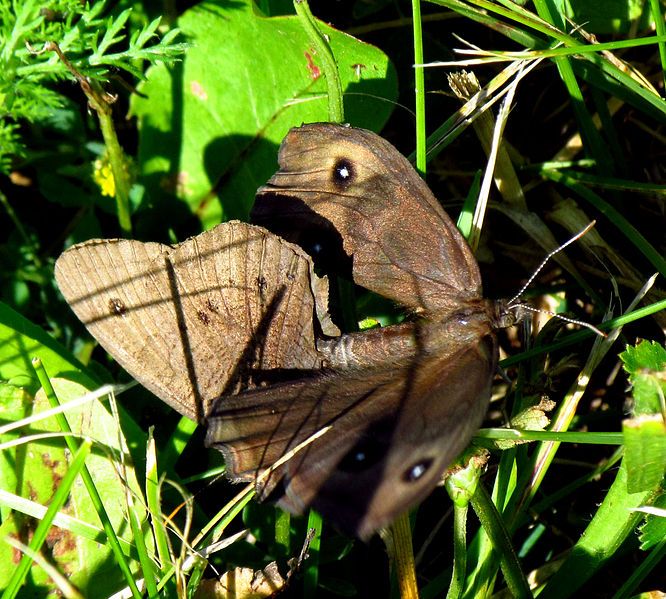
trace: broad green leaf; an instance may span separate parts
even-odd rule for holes
[[[45,332],[5,305],[0,303],[0,424],[5,425],[48,409],[49,405],[39,388],[31,362],[33,357],[40,357],[51,378],[61,403],[76,399],[99,387],[98,381]],[[96,442],[86,464],[106,503],[105,507],[119,536],[131,541],[125,512],[125,487],[118,474],[117,460],[126,441],[109,411],[100,401],[94,400],[65,412],[73,432],[91,437]],[[48,503],[67,467],[69,453],[65,451],[63,439],[56,436],[43,439],[28,439],[0,452],[0,490],[44,505]],[[84,592],[84,596],[107,596],[121,587],[120,570],[110,557],[111,553],[102,536],[96,542],[55,526],[46,540],[56,567]],[[100,522],[90,503],[86,489],[80,481],[74,485],[67,507],[68,514],[99,528]],[[26,539],[32,527],[31,518],[18,511],[12,511],[4,502],[0,507],[2,518],[0,540],[8,535]],[[11,431],[0,437],[0,443],[17,440],[27,436],[60,431],[52,417]],[[0,541],[0,589],[7,583],[17,556],[15,548]],[[127,483],[136,497],[141,497],[141,492],[134,473],[131,460],[125,447],[122,452],[126,462]],[[34,592],[39,585],[44,589],[52,588],[52,582],[37,566],[33,566],[29,579]],[[120,410],[124,431],[133,442],[142,439],[138,427]]]
[[[329,120],[325,83],[320,60],[315,54],[300,21],[295,16],[266,18],[247,0],[219,5],[209,2],[199,4],[182,15],[178,24],[191,45],[183,62],[170,71],[163,66],[150,69],[138,95],[133,97],[132,112],[139,117],[141,131],[139,149],[140,168],[151,200],[161,206],[173,201],[175,196],[186,203],[207,228],[226,218],[247,218],[257,187],[265,182],[277,168],[277,147],[288,130],[303,123]],[[390,114],[397,94],[394,71],[385,54],[376,48],[320,23],[321,28],[328,37],[338,65],[343,88],[346,120],[356,126],[379,130]]]
[[[132,538],[125,512],[125,486],[119,475],[118,458],[121,453],[119,445],[120,434],[116,423],[111,415],[99,401],[92,401],[64,411],[74,433],[88,436],[94,439],[93,451],[86,460],[86,465],[101,496],[105,498],[105,508],[118,536],[131,542]],[[32,440],[2,452],[3,490],[44,505],[48,504],[67,468],[70,456],[61,437],[51,437],[41,440]],[[79,536],[69,530],[53,526],[46,541],[57,568],[88,597],[109,595],[125,586],[121,572],[111,557],[111,550],[102,537],[96,541]],[[101,527],[83,482],[79,480],[73,486],[65,509],[60,512],[96,526]],[[32,526],[31,519],[16,510],[4,521],[0,530],[0,537],[10,534],[26,539]],[[52,379],[52,383],[62,404],[86,394],[87,388],[65,379]],[[60,431],[53,417],[30,424],[22,434],[36,435]],[[127,482],[136,496],[141,494],[129,457],[125,450]],[[32,414],[37,414],[51,407],[41,389],[30,406]],[[52,585],[37,566],[33,566],[29,584]],[[13,550],[8,544],[0,543],[0,564],[10,564]],[[0,589],[6,585],[11,569],[0,566]],[[145,521],[147,516],[139,514],[140,520]]]
[[[32,395],[37,391],[39,384],[31,364],[32,357],[39,357],[50,376],[56,378],[65,378],[79,383],[87,389],[92,390],[100,386],[100,382],[85,371],[80,363],[42,329],[29,321],[5,304],[0,302],[0,381],[24,388]]]

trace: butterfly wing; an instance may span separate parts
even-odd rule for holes
[[[477,263],[467,244],[425,183],[405,158],[388,142],[370,131],[328,123],[315,123],[292,129],[284,139],[279,152],[279,170],[258,192],[252,214],[253,221],[288,239],[302,243],[309,230],[313,245],[328,244],[323,253],[340,251],[351,261],[354,282],[412,309],[454,309],[460,301],[481,297],[481,281]],[[335,256],[332,262],[339,262],[340,256]]]
[[[314,300],[311,288],[311,262],[303,251],[258,227],[230,221],[174,247],[129,240],[95,240],[74,246],[62,254],[55,266],[56,280],[66,300],[94,337],[135,379],[182,414],[200,422],[208,412],[214,399],[233,390],[234,385],[255,370],[320,368],[320,362],[315,346],[313,326]]]
[[[280,506],[297,514],[312,506],[347,531],[365,538],[425,497],[432,490],[451,461],[461,452],[484,417],[496,360],[495,340],[484,312],[463,318],[447,316],[447,323],[424,323],[407,333],[419,342],[401,341],[400,347],[411,348],[383,363],[360,358],[365,367],[350,367],[221,399],[211,414],[206,443],[223,451],[232,479],[253,481],[287,452],[326,427],[331,427],[258,485],[259,496],[277,499]]]

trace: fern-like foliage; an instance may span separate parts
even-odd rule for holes
[[[50,85],[55,81],[75,78],[55,53],[41,51],[46,42],[55,42],[75,69],[85,77],[103,82],[107,80],[111,70],[125,71],[136,78],[142,78],[146,65],[158,62],[172,63],[182,54],[188,44],[174,41],[180,32],[176,29],[170,30],[160,38],[157,33],[160,22],[159,18],[134,31],[129,31],[131,9],[127,9],[116,15],[106,16],[108,2],[82,3],[78,0],[57,0],[50,2],[39,0],[0,0],[0,172],[7,173],[14,159],[22,155],[25,148],[18,125],[22,122],[37,122],[65,104],[65,98]]]

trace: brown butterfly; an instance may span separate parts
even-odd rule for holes
[[[333,337],[326,310],[327,283],[315,276],[310,258],[300,248],[261,228],[237,222],[226,223],[174,247],[123,240],[96,240],[69,248],[56,263],[56,279],[66,299],[93,335],[132,376],[181,413],[208,425],[206,443],[223,451],[231,479],[256,482],[259,498],[270,498],[294,514],[312,507],[347,531],[365,539],[426,496],[480,425],[487,407],[498,354],[495,330],[514,323],[515,309],[482,298],[480,272],[469,246],[409,162],[390,144],[370,131],[320,122],[290,130],[279,151],[280,170],[258,192],[253,218],[289,238],[308,239],[316,255],[322,242],[338,252],[339,262],[350,263],[354,282],[408,308],[413,317],[403,324]],[[327,431],[258,481],[277,460],[323,429]]]

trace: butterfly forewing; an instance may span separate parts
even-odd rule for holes
[[[56,262],[56,279],[63,294],[77,315],[106,350],[136,379],[179,412],[195,420],[203,420],[215,399],[225,392],[231,392],[238,381],[247,381],[253,371],[318,368],[320,363],[315,347],[313,326],[314,300],[310,285],[311,263],[302,251],[260,228],[237,222],[223,224],[175,247],[129,240],[99,240],[76,245],[65,252]]]
[[[457,307],[460,301],[481,298],[481,282],[477,264],[467,244],[425,183],[408,162],[391,144],[369,131],[325,123],[317,123],[291,129],[278,152],[280,169],[258,193],[252,215],[254,221],[289,239],[299,239],[311,226],[322,239],[328,238],[327,233],[334,232],[332,244],[341,243],[343,253],[352,260],[353,278],[357,284],[412,309],[438,310]],[[326,252],[340,249],[327,247]]]

